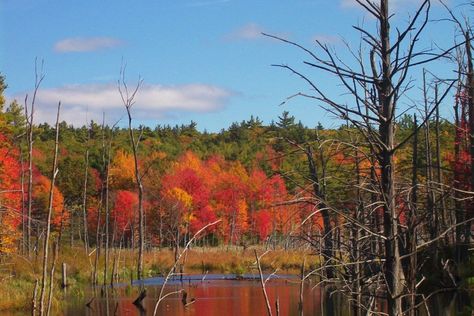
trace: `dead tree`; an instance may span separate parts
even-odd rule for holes
[[[131,109],[135,101],[136,95],[143,81],[140,77],[133,91],[130,91],[125,80],[125,67],[122,67],[120,73],[120,78],[118,82],[118,87],[121,98],[127,112],[128,120],[128,127],[131,145],[134,158],[134,167],[135,179],[138,191],[138,195],[139,199],[138,204],[138,235],[139,237],[137,271],[137,279],[141,280],[143,276],[143,265],[144,239],[144,222],[143,199],[143,191],[142,176],[139,171],[138,151],[138,147],[141,140],[141,134],[136,138],[132,123]]]
[[[40,301],[40,316],[44,315],[45,311],[44,301],[46,292],[47,276],[48,259],[49,251],[49,243],[51,228],[51,220],[53,209],[53,196],[56,177],[59,170],[57,169],[58,159],[59,137],[59,116],[61,105],[59,101],[57,112],[55,129],[56,127],[56,130],[53,163],[51,175],[51,183],[49,193],[48,211],[47,215],[46,224],[46,233],[44,238],[43,247],[43,263],[41,284]]]
[[[438,216],[435,210],[435,206],[436,202],[433,185],[433,164],[431,144],[431,126],[429,118],[424,126],[425,138],[425,154],[426,164],[425,168],[426,176],[426,183],[427,207],[428,215],[430,218],[428,229],[430,238],[435,238],[438,233]],[[423,88],[424,110],[425,117],[429,115],[429,110],[428,89],[426,79],[426,72],[427,71],[423,70]]]
[[[410,220],[407,232],[406,241],[408,253],[416,253],[417,239],[417,222],[418,184],[418,135],[417,131],[418,125],[416,114],[414,116],[414,122],[413,129],[414,131],[412,155],[412,177],[410,202]],[[416,297],[417,269],[417,255],[410,256],[409,271],[407,275],[407,279],[409,295],[408,299],[410,308],[410,315],[415,316]]]
[[[271,277],[275,275],[276,271],[271,274],[266,278],[264,278],[264,277],[261,265],[261,261],[262,257],[269,251],[267,251],[259,256],[258,257],[257,250],[254,249],[254,254],[256,261],[257,268],[259,273],[259,277],[261,285],[262,292],[265,300],[266,305],[267,313],[268,316],[272,316],[272,311],[270,301],[267,292],[266,288],[266,284],[271,278]]]
[[[107,278],[109,263],[109,235],[110,215],[109,194],[110,166],[111,154],[112,140],[112,136],[110,136],[109,143],[107,149],[107,159],[105,167],[105,172],[104,195],[105,220],[104,227],[105,238],[104,267],[104,274],[103,285],[105,289],[107,282]]]
[[[37,60],[35,60],[35,85],[31,102],[30,106],[30,110],[28,110],[28,95],[26,95],[24,105],[26,124],[27,126],[26,137],[28,149],[27,159],[28,167],[28,185],[27,194],[28,192],[27,201],[27,224],[26,231],[27,229],[26,239],[28,254],[30,257],[31,253],[31,243],[32,221],[32,207],[33,175],[33,145],[34,141],[33,136],[33,131],[34,127],[33,123],[36,97],[40,86],[45,76],[44,75],[42,70],[43,66],[43,62],[41,63],[41,67],[39,70],[38,67]]]
[[[174,263],[166,275],[160,289],[157,301],[156,301],[153,313],[154,316],[157,315],[158,308],[161,302],[167,297],[171,295],[180,293],[183,291],[182,289],[165,294],[164,295],[165,287],[169,280],[175,273],[175,271],[181,259],[187,252],[192,243],[198,238],[198,236],[208,228],[217,224],[223,220],[218,220],[207,224],[197,231],[188,241],[181,252],[175,260]]]
[[[357,26],[353,27],[361,33],[364,43],[368,48],[369,54],[351,52],[356,60],[357,70],[349,63],[343,60],[325,44],[315,41],[321,54],[314,52],[295,42],[272,35],[265,35],[301,49],[311,59],[303,62],[306,65],[334,76],[353,99],[353,105],[348,105],[346,99],[338,100],[320,89],[317,83],[302,71],[290,65],[274,65],[288,70],[303,80],[312,89],[310,93],[297,93],[293,97],[304,97],[321,104],[327,111],[341,119],[348,121],[363,137],[369,148],[370,156],[374,157],[376,203],[381,212],[381,231],[376,227],[366,227],[363,222],[357,224],[383,245],[378,254],[382,258],[381,273],[378,283],[383,285],[389,315],[401,315],[404,311],[402,302],[406,291],[406,280],[402,262],[401,242],[404,234],[399,218],[399,214],[395,154],[411,140],[412,134],[396,143],[395,136],[398,102],[404,98],[411,86],[410,74],[418,67],[445,56],[456,47],[441,51],[417,51],[417,45],[424,30],[428,24],[431,4],[429,0],[423,0],[404,29],[397,29],[396,35],[392,36],[390,21],[393,16],[389,9],[390,0],[373,1],[369,0],[355,0],[377,23],[377,33],[372,33],[366,29]],[[454,82],[450,82],[416,131],[422,128],[448,93]],[[431,245],[435,240],[431,241],[423,246]],[[377,212],[372,212],[372,216],[377,216]],[[352,218],[351,225],[356,223]],[[362,263],[370,261],[366,258]],[[343,213],[340,209],[338,215]]]
[[[87,257],[89,256],[89,243],[87,219],[87,200],[88,178],[89,156],[89,145],[90,131],[89,129],[87,137],[85,154],[84,163],[85,164],[84,169],[84,176],[83,189],[82,204],[83,226],[84,249]]]
[[[105,176],[109,167],[106,161],[106,147],[105,124],[105,113],[103,113],[102,126],[101,125],[102,137],[102,146],[101,150],[102,154],[102,172],[101,191],[99,205],[97,209],[96,232],[95,239],[96,243],[96,247],[94,265],[92,275],[92,284],[97,286],[98,282],[98,268],[101,249],[102,243],[102,236],[100,228],[101,226],[101,212],[103,207],[105,194],[104,195],[106,185],[107,177]]]
[[[325,261],[327,262],[331,260],[334,256],[333,249],[333,236],[332,238],[333,231],[331,223],[329,211],[325,203],[326,199],[324,187],[321,184],[319,180],[317,169],[315,162],[314,162],[312,150],[309,145],[306,149],[306,154],[308,162],[309,173],[312,184],[315,197],[317,197],[320,202],[318,207],[321,211],[321,216],[322,214],[324,228],[323,237],[324,248],[322,253]],[[326,275],[328,279],[334,278],[333,269],[329,267],[326,271]]]
[[[51,264],[50,275],[49,288],[47,306],[47,310],[46,315],[50,315],[51,313],[51,309],[53,297],[53,296],[54,274],[58,255],[59,249],[58,242],[57,240],[54,244],[53,249],[54,252],[52,266]]]
[[[465,44],[467,64],[466,85],[467,97],[468,101],[469,121],[470,159],[471,157],[471,191],[474,191],[474,70],[472,49],[471,40],[473,36],[473,31],[469,28],[464,32],[465,40]],[[468,243],[471,237],[471,228],[472,220],[465,224],[465,242]],[[471,208],[468,213],[469,218],[474,218],[474,211],[471,206]]]

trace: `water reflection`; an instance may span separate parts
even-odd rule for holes
[[[199,316],[226,315],[266,315],[266,307],[259,281],[255,280],[228,280],[218,279],[210,277],[205,281],[187,280],[182,283],[175,281],[166,287],[167,292],[176,291],[183,288],[187,294],[187,303],[194,299],[194,303],[184,306],[181,295],[173,295],[163,301],[158,308],[158,315],[195,315]],[[272,280],[267,283],[267,292],[275,315],[277,298],[279,303],[280,315],[346,315],[347,310],[342,301],[338,302],[339,314],[333,314],[334,306],[331,304],[323,304],[321,297],[327,296],[321,288],[311,290],[311,284],[307,284],[304,289],[304,298],[302,314],[299,311],[299,284],[297,279],[291,278],[280,278]],[[86,307],[84,302],[74,301],[69,302],[65,308],[65,315],[152,315],[159,290],[159,284],[154,286],[151,281],[147,279],[147,297],[143,302],[143,310],[138,309],[133,303],[134,297],[127,296],[124,286],[113,291],[108,290],[106,295],[97,297],[90,303],[90,308]]]
[[[164,300],[158,308],[158,315],[194,315],[199,316],[226,315],[267,315],[266,306],[258,279],[223,279],[224,277],[231,278],[236,276],[208,275],[205,280],[201,282],[202,276],[194,276],[181,282],[179,279],[172,280],[166,288],[166,293],[183,289],[187,292],[186,302],[190,304],[185,306],[182,301],[182,295],[174,294]],[[317,315],[329,315],[340,316],[351,315],[348,300],[340,295],[330,295],[330,291],[320,287],[313,289],[314,284],[307,283],[304,288],[304,296],[303,309],[299,311],[299,280],[290,276],[285,276],[270,280],[267,284],[267,292],[272,306],[273,314],[276,315],[276,300],[279,304],[280,315]],[[76,300],[72,298],[66,302],[62,315],[118,315],[152,315],[163,278],[155,278],[144,281],[147,291],[147,296],[143,302],[143,310],[132,304],[137,295],[129,295],[127,287],[123,285],[113,290],[109,289],[96,297],[90,304],[90,309],[86,306],[93,294],[83,300]],[[430,308],[430,315],[463,315],[471,310],[469,306],[469,293],[468,292],[447,293],[434,297],[419,311],[419,315],[427,315],[426,308]]]

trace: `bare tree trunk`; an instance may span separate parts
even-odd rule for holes
[[[94,264],[92,280],[93,285],[98,285],[98,270],[99,260],[101,253],[102,240],[100,227],[101,225],[101,210],[102,210],[105,197],[105,192],[104,194],[106,183],[107,178],[105,174],[108,172],[109,165],[108,167],[106,156],[105,130],[105,113],[103,113],[102,128],[101,126],[102,134],[102,174],[100,202],[97,210],[96,233],[96,250]]]
[[[62,264],[62,277],[61,286],[64,290],[68,287],[67,274],[67,265],[64,261]]]
[[[434,193],[433,188],[433,163],[431,145],[431,135],[430,120],[428,119],[425,124],[425,147],[426,163],[426,167],[427,209],[428,213],[430,217],[429,226],[429,232],[431,240],[437,236],[438,228],[438,219],[437,215],[435,211],[435,206],[436,202]],[[424,69],[423,74],[423,92],[424,104],[425,116],[429,117],[428,100],[427,89],[426,76],[426,72]]]
[[[32,165],[33,167],[33,122],[34,106],[34,102],[32,102],[31,107],[31,112],[28,116],[28,106],[25,100],[25,114],[27,121],[27,132],[28,154],[27,158],[28,168],[28,185],[27,194],[28,192],[27,201],[28,202],[27,209],[27,237],[26,239],[28,256],[31,256],[31,230],[32,202],[33,178]]]
[[[25,206],[25,190],[24,186],[25,182],[25,176],[24,163],[23,152],[21,144],[19,145],[20,153],[20,179],[21,201],[21,217],[22,221],[21,223],[22,237],[21,248],[22,254],[26,255],[30,255],[28,253],[27,238],[27,226],[26,222],[27,220],[27,216]]]
[[[443,226],[443,231],[448,225],[448,216],[446,206],[444,193],[444,189],[442,184],[443,178],[441,159],[440,128],[440,122],[438,90],[438,84],[436,84],[435,89],[435,103],[436,107],[435,120],[435,128],[436,150],[436,160],[437,180],[437,184],[439,188],[440,192],[440,196],[441,218],[441,222]]]
[[[474,71],[472,51],[471,40],[472,33],[468,29],[465,33],[466,48],[467,66],[467,73],[466,77],[467,85],[468,106],[469,116],[470,153],[471,165],[471,191],[474,191]],[[471,236],[471,227],[472,223],[470,220],[465,226],[465,234],[464,236],[466,244],[470,242]],[[474,203],[470,203],[470,206],[467,211],[467,219],[472,219],[474,216]]]
[[[413,128],[414,132],[413,143],[412,172],[411,205],[408,221],[407,242],[407,253],[411,254],[409,258],[409,273],[408,277],[409,297],[408,299],[409,303],[409,316],[416,316],[416,296],[417,270],[417,255],[416,250],[417,242],[416,238],[417,234],[416,230],[417,220],[418,187],[418,135],[417,131],[418,127],[416,113],[414,116],[414,123]]]
[[[53,296],[54,276],[55,268],[57,260],[59,250],[58,247],[58,243],[57,241],[54,245],[54,252],[53,261],[50,272],[50,276],[49,291],[48,298],[47,311],[46,315],[50,315],[52,302]]]
[[[61,245],[62,236],[64,231],[64,215],[66,211],[66,207],[64,202],[63,202],[61,214],[61,219],[59,232],[57,240],[58,247],[58,251],[62,250],[61,249],[60,245]],[[70,229],[72,232],[72,225],[71,223]]]
[[[298,305],[299,315],[301,316],[303,315],[304,305],[304,291],[305,273],[305,269],[306,259],[305,257],[301,266],[300,275],[300,280],[299,297],[299,301]]]
[[[100,220],[102,206],[99,206],[97,212],[97,220],[96,225],[97,223],[96,232],[96,248],[94,264],[92,279],[92,284],[97,286],[98,282],[98,267],[101,249],[102,240],[100,230],[101,221]]]
[[[325,203],[325,195],[320,184],[316,165],[314,161],[311,147],[308,146],[306,150],[310,178],[313,183],[312,185],[315,197],[319,199],[318,204],[318,208],[321,209],[322,219],[323,217],[324,233],[323,239],[324,244],[323,255],[325,262],[326,263],[332,259],[334,255],[333,246],[332,226],[328,209]],[[334,278],[334,273],[333,268],[329,267],[325,271],[328,279]]]
[[[266,282],[263,276],[263,274],[260,261],[261,256],[265,255],[264,254],[259,257],[256,250],[254,250],[254,252],[258,269],[260,278],[261,286],[265,301],[266,305],[267,312],[268,316],[272,316],[272,311],[270,303],[266,289]]]
[[[463,116],[462,109],[463,108],[459,109],[459,105],[461,96],[462,89],[460,84],[457,95],[456,102],[454,107],[455,121],[455,128],[454,151],[454,161],[459,163],[460,159],[462,135],[462,127],[461,121]],[[465,214],[466,210],[463,208],[459,191],[461,178],[460,172],[455,167],[454,174],[454,198],[455,216],[456,224],[459,224],[465,221]],[[455,242],[456,254],[456,260],[458,264],[464,261],[467,255],[467,250],[464,244],[463,237],[464,239],[465,228],[461,225],[456,227],[456,238]],[[461,118],[459,117],[461,110]]]
[[[359,242],[361,238],[361,232],[360,228],[356,225],[352,225],[352,260],[357,262],[354,268],[353,277],[353,304],[352,302],[353,307],[352,310],[354,315],[357,316],[362,314],[361,305],[362,307],[362,288],[361,284],[362,276],[362,267],[360,263],[361,257],[360,252],[361,254]],[[357,205],[355,211],[355,220],[359,223],[364,223],[364,205],[361,192],[361,187],[362,185],[360,171],[360,161],[359,152],[356,147],[355,152],[356,180],[357,188],[356,187],[357,201]]]
[[[42,63],[40,69],[38,69],[37,59],[35,61],[35,85],[32,98],[30,112],[28,112],[28,95],[26,95],[24,103],[25,116],[27,127],[26,135],[28,147],[28,154],[27,158],[28,164],[28,194],[27,199],[28,203],[27,210],[27,240],[26,238],[28,252],[28,256],[31,257],[31,250],[32,212],[32,202],[33,180],[33,127],[33,123],[36,97],[40,86],[45,76],[42,71],[43,65]]]
[[[109,262],[109,219],[110,215],[109,208],[109,174],[110,166],[111,152],[110,154],[111,148],[111,142],[110,140],[107,152],[107,162],[106,166],[105,185],[105,229],[105,249],[104,256],[105,254],[104,271],[104,277],[103,284],[105,288],[107,281],[107,277]]]
[[[134,103],[134,99],[140,87],[142,81],[140,78],[133,92],[130,94],[125,80],[125,69],[121,68],[121,76],[118,88],[124,105],[127,111],[128,119],[128,126],[131,145],[134,158],[134,167],[135,179],[138,191],[138,215],[139,219],[138,228],[139,238],[137,270],[137,279],[141,280],[143,276],[143,263],[144,241],[144,222],[143,199],[143,189],[142,178],[139,172],[138,153],[138,146],[141,139],[141,134],[136,139],[132,125],[131,107]]]
[[[59,101],[57,112],[56,123],[55,127],[56,131],[55,144],[54,153],[51,184],[49,192],[49,198],[48,211],[46,225],[46,233],[44,238],[43,249],[43,268],[41,284],[40,305],[40,316],[44,315],[44,301],[46,292],[47,274],[48,259],[49,249],[49,242],[51,227],[51,220],[53,208],[53,197],[55,182],[56,177],[58,172],[57,165],[58,158],[59,136],[59,116],[61,104]]]
[[[384,275],[388,288],[387,293],[388,311],[390,315],[402,315],[402,301],[401,297],[403,290],[403,283],[404,277],[401,262],[399,245],[398,216],[396,208],[394,175],[395,175],[393,155],[393,150],[395,146],[394,139],[394,135],[395,115],[394,110],[392,74],[390,34],[389,13],[389,0],[380,0],[380,16],[379,21],[380,27],[381,55],[382,69],[381,80],[378,89],[382,118],[380,121],[379,130],[380,136],[383,146],[379,157],[379,161],[381,169],[381,180],[384,215],[385,255]]]
[[[83,221],[83,229],[84,247],[86,255],[87,257],[89,254],[89,240],[88,233],[87,212],[87,196],[88,174],[89,156],[89,152],[88,143],[87,146],[85,154],[84,180],[83,191],[82,209]]]
[[[230,239],[229,244],[227,249],[229,250],[229,245],[231,248],[234,244],[234,240],[236,221],[236,216],[237,210],[233,210],[231,220],[230,227],[231,225],[230,234]]]

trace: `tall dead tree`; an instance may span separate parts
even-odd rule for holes
[[[128,127],[130,139],[134,160],[134,169],[135,179],[138,191],[138,236],[139,240],[138,251],[137,274],[137,279],[141,280],[143,276],[143,269],[144,237],[144,221],[143,198],[143,190],[142,177],[139,171],[138,148],[141,138],[141,134],[136,137],[132,124],[131,108],[135,102],[136,95],[143,81],[140,77],[133,90],[129,90],[125,78],[125,67],[122,67],[120,73],[120,78],[118,82],[118,87],[121,98],[127,112],[128,120]]]
[[[406,237],[406,243],[407,253],[416,253],[417,239],[417,217],[418,213],[417,209],[418,197],[418,131],[417,133],[418,126],[417,117],[415,113],[413,123],[413,129],[414,135],[412,145],[413,146],[412,153],[412,177],[410,201],[409,216],[410,220],[408,223],[408,227]],[[410,308],[409,315],[414,316],[416,312],[415,308],[416,302],[417,264],[417,256],[413,254],[410,258],[407,280],[409,295],[408,300],[408,304]]]
[[[83,228],[84,248],[87,257],[89,254],[89,241],[87,219],[87,199],[88,179],[89,157],[89,146],[90,130],[88,130],[84,162],[85,166],[84,167],[84,178],[83,187],[82,206],[83,224]]]
[[[381,245],[377,255],[382,258],[381,274],[365,280],[373,283],[375,278],[384,289],[389,315],[403,315],[403,299],[406,294],[406,282],[400,246],[405,233],[400,220],[400,209],[397,204],[398,193],[395,156],[399,149],[405,146],[419,129],[423,127],[435,110],[447,95],[454,82],[448,85],[422,122],[412,134],[397,142],[395,136],[398,103],[405,96],[412,85],[410,77],[415,68],[443,57],[454,48],[439,52],[431,51],[417,50],[423,31],[428,24],[431,5],[430,0],[423,0],[405,26],[392,31],[390,23],[394,15],[389,11],[391,0],[354,0],[377,22],[376,33],[372,33],[367,29],[357,26],[353,27],[361,33],[363,42],[369,53],[365,54],[363,48],[356,52],[350,51],[356,63],[345,61],[325,44],[315,41],[320,52],[316,53],[295,42],[273,35],[265,35],[296,47],[306,53],[310,60],[303,61],[305,65],[327,73],[336,77],[340,84],[353,99],[351,104],[344,98],[337,99],[322,91],[316,82],[296,67],[285,65],[274,65],[288,70],[308,84],[312,92],[298,93],[292,97],[304,97],[314,101],[332,114],[346,121],[363,136],[364,140],[368,145],[369,156],[373,157],[374,187],[369,192],[374,193],[378,200],[371,204],[374,210],[369,212],[376,222],[379,213],[381,218],[381,227],[368,227],[364,224],[347,217],[345,219],[360,227]],[[338,215],[344,215],[342,211],[332,208]],[[362,263],[374,262],[367,257]],[[412,253],[407,256],[417,255]]]
[[[111,149],[112,145],[112,136],[110,136],[109,143],[107,149],[107,161],[105,167],[105,173],[104,196],[105,218],[104,230],[105,232],[105,250],[104,254],[105,258],[104,263],[104,273],[103,286],[106,287],[107,282],[107,278],[109,263],[109,246],[110,248],[109,239],[110,212],[109,197],[109,193],[110,171]]]
[[[319,200],[318,207],[321,211],[321,213],[323,220],[323,226],[324,231],[323,242],[324,246],[322,254],[326,264],[330,265],[330,262],[334,255],[333,250],[333,229],[331,223],[329,211],[327,206],[325,203],[326,199],[324,187],[321,184],[319,180],[317,167],[314,160],[312,150],[309,145],[306,149],[306,154],[308,162],[309,173],[312,184],[315,197]],[[328,279],[334,278],[334,273],[332,268],[328,267],[325,272]]]
[[[29,257],[31,254],[32,216],[32,207],[33,175],[33,142],[34,144],[33,131],[34,127],[33,123],[35,108],[36,97],[40,86],[44,78],[43,69],[43,61],[39,70],[38,67],[37,60],[35,60],[35,84],[32,97],[30,106],[30,110],[28,110],[28,95],[26,95],[24,105],[26,123],[27,127],[26,134],[26,138],[28,149],[27,159],[28,169],[27,209],[27,216],[26,231],[27,229],[26,240],[28,253]]]
[[[44,315],[45,310],[44,301],[46,292],[47,274],[48,261],[49,249],[49,243],[51,228],[51,220],[53,209],[53,198],[55,182],[58,172],[58,167],[57,169],[58,161],[59,133],[59,116],[61,105],[59,101],[57,110],[56,123],[55,127],[56,131],[54,151],[53,162],[51,176],[51,183],[49,191],[49,195],[48,210],[46,221],[46,231],[43,244],[43,266],[41,283],[40,302],[40,316]]]
[[[436,203],[433,185],[433,164],[431,142],[431,126],[429,118],[426,122],[424,129],[425,135],[425,155],[426,163],[425,167],[426,171],[427,211],[430,219],[428,228],[429,232],[431,238],[436,238],[438,231],[438,217],[434,207]],[[426,79],[426,72],[427,71],[423,70],[423,88],[424,110],[425,116],[429,116],[429,110],[428,89]]]
[[[465,37],[465,44],[467,64],[466,84],[467,98],[468,102],[469,120],[469,133],[470,147],[471,169],[471,191],[474,191],[474,70],[471,40],[473,36],[472,30],[469,28],[467,28],[464,33]],[[465,243],[469,242],[471,237],[471,224],[473,223],[469,221],[465,226]],[[471,206],[471,209],[468,210],[468,214],[469,218],[474,218],[474,206]],[[474,205],[472,202],[471,205]]]
[[[101,190],[99,205],[97,209],[96,230],[95,234],[96,248],[94,264],[92,275],[92,284],[97,286],[98,280],[98,267],[101,249],[102,242],[101,225],[101,214],[104,202],[106,187],[108,184],[106,183],[108,178],[106,176],[109,166],[106,159],[106,148],[105,125],[105,113],[103,113],[102,126],[101,124],[102,142],[101,150],[102,156],[102,161]]]

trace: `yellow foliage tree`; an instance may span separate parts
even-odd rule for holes
[[[110,184],[112,188],[117,189],[129,190],[134,188],[135,184],[134,179],[135,179],[134,168],[134,160],[132,155],[122,150],[118,150],[115,155],[110,166],[109,174],[110,180]]]

